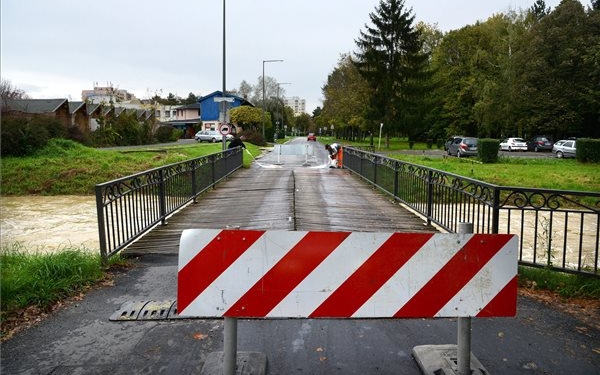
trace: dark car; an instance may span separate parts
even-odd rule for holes
[[[313,133],[309,133],[307,137],[307,141],[314,141],[316,142],[317,140],[316,135]]]
[[[552,151],[552,150],[554,143],[548,137],[544,136],[536,136],[527,141],[527,147],[528,151],[533,151],[537,152],[542,151]]]
[[[471,156],[477,156],[478,150],[478,139],[473,137],[456,137],[449,145],[447,151],[448,155],[455,155],[460,158],[460,157]]]

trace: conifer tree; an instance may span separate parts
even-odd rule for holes
[[[372,129],[381,122],[385,124],[386,134],[391,130],[400,134],[412,136],[420,131],[423,117],[420,105],[425,91],[423,82],[426,78],[425,69],[428,59],[422,51],[422,44],[419,32],[413,24],[414,20],[411,9],[406,9],[403,0],[381,0],[375,11],[369,14],[371,25],[365,25],[365,30],[361,31],[357,40],[356,65],[361,75],[365,78],[372,90],[372,94],[370,100],[369,117]]]

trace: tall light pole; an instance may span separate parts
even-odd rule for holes
[[[264,110],[265,104],[265,63],[276,62],[282,62],[285,60],[281,60],[277,59],[275,60],[262,60],[262,135],[264,139],[265,137],[265,114]]]
[[[222,71],[223,69],[222,76],[222,97],[225,98],[226,96],[226,21],[226,0],[223,0],[223,52]],[[226,121],[227,102],[223,100],[220,104],[221,107],[223,123],[227,122]],[[222,136],[222,151],[226,150],[226,136]]]

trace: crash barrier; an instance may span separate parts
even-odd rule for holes
[[[553,269],[566,272],[600,276],[599,246],[600,242],[600,192],[567,191],[499,186],[434,169],[393,159],[377,154],[346,146],[344,167],[356,174],[424,217],[428,224],[434,224],[449,232],[456,232],[459,221],[473,223],[475,233],[509,233],[518,235],[520,239],[518,256],[520,264]]]
[[[166,224],[167,217],[191,201],[242,166],[243,156],[241,148],[235,148],[178,163],[168,165],[96,185],[95,190],[100,250],[102,258],[106,262],[107,258],[121,250],[158,224]]]
[[[225,318],[225,374],[235,374],[237,343],[237,318],[392,318],[487,317],[514,316],[516,312],[517,278],[517,236],[511,235],[466,234],[333,232],[190,229],[183,231],[180,241],[178,268],[177,307],[179,316],[198,318]],[[468,324],[467,356],[459,364],[470,368],[470,323]]]

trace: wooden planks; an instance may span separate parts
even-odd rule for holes
[[[210,191],[169,218],[167,226],[158,226],[123,251],[125,256],[137,256],[147,254],[177,254],[181,233],[184,229],[201,228],[217,229],[224,228],[301,230],[383,232],[436,232],[435,228],[428,226],[418,217],[393,202],[386,196],[343,169],[307,168],[302,167],[269,169],[256,165],[251,168],[240,170]]]

